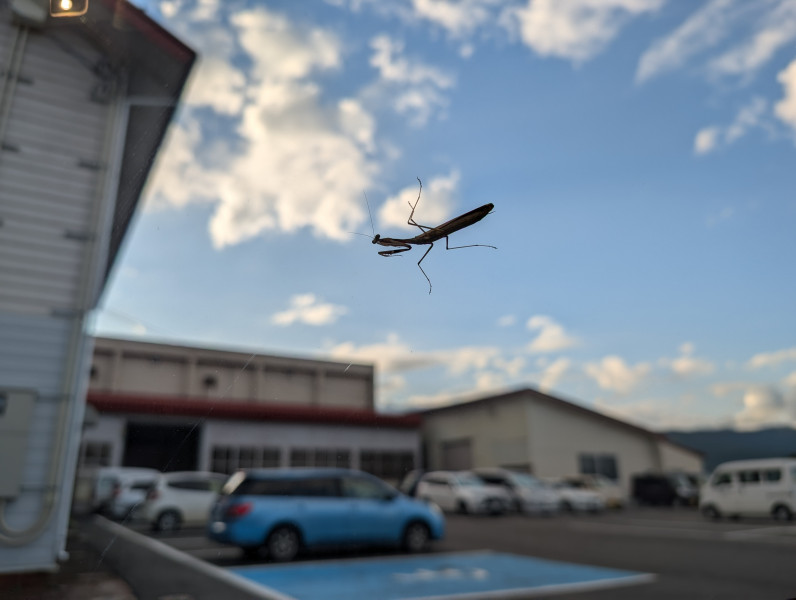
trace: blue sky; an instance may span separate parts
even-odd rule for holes
[[[547,0],[245,2],[210,0],[166,0],[138,4],[201,55],[96,318],[98,334],[377,364],[377,403],[383,410],[408,410],[529,385],[656,429],[791,424],[796,420],[796,193],[796,1]],[[417,176],[424,182],[416,220],[431,226],[490,201],[496,209],[481,222],[452,236],[450,245],[489,244],[498,247],[449,251],[439,242],[422,264],[433,284],[432,294],[416,264],[425,248],[385,259],[363,234],[372,235],[363,193],[369,198],[376,231],[389,237],[410,237],[407,202],[417,198]]]

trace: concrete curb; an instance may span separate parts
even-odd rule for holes
[[[86,522],[85,536],[101,555],[101,559],[111,565],[130,585],[140,600],[158,599],[164,596],[181,594],[195,600],[215,600],[222,598],[233,600],[294,600],[277,591],[254,583],[221,568],[191,556],[163,543],[99,516],[95,516]]]

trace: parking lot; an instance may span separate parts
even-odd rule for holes
[[[796,596],[796,581],[792,569],[796,554],[796,526],[778,524],[768,520],[706,521],[693,509],[629,508],[596,515],[562,515],[551,518],[537,518],[518,515],[491,517],[449,515],[446,539],[434,545],[430,553],[420,556],[420,563],[400,563],[405,557],[395,550],[315,552],[304,555],[293,565],[262,565],[262,561],[244,559],[239,549],[222,546],[206,539],[201,529],[188,529],[172,534],[152,534],[145,526],[134,525],[130,527],[190,556],[230,572],[264,573],[274,581],[284,580],[285,570],[303,566],[305,573],[317,573],[333,565],[360,566],[364,564],[404,564],[400,571],[430,581],[446,578],[483,578],[494,568],[494,577],[507,577],[486,559],[496,553],[516,559],[529,557],[580,566],[605,568],[607,584],[602,583],[532,589],[517,597],[536,597],[556,594],[557,598],[603,599],[612,598],[788,598]],[[336,569],[327,576],[331,586],[344,580],[345,570]],[[624,572],[627,580],[617,579],[619,587],[613,587],[609,575],[614,572]],[[473,594],[477,586],[472,583],[469,597],[497,597],[496,593]],[[533,566],[517,563],[516,571],[528,572]],[[454,566],[461,556],[468,556],[466,566]],[[365,586],[361,568],[358,573],[360,587]],[[414,597],[440,597],[435,592]]]

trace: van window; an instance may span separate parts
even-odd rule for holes
[[[760,483],[760,471],[739,471],[739,481],[744,484],[755,484]]]
[[[294,496],[296,487],[294,480],[288,479],[261,479],[247,478],[232,489],[224,489],[229,493],[236,496],[245,495],[268,496]]]
[[[724,473],[716,473],[713,477],[712,482],[711,482],[713,486],[728,485],[732,483],[732,473],[722,472]]]
[[[781,476],[782,474],[781,469],[768,469],[763,471],[763,480],[766,482],[777,482],[781,480]]]

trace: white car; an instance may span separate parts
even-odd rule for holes
[[[96,470],[92,476],[92,507],[95,511],[115,519],[123,519],[131,516],[136,508],[144,501],[148,489],[153,485],[160,473],[154,469],[131,467],[103,467]]]
[[[553,488],[557,491],[560,496],[560,506],[562,511],[567,512],[584,512],[597,513],[605,510],[605,502],[601,495],[591,490],[575,487],[570,483],[563,480],[556,480],[551,482]]]
[[[609,508],[623,508],[626,504],[626,498],[620,486],[612,480],[602,475],[582,475],[578,476],[568,477],[565,480],[570,483],[575,487],[593,491],[600,495],[603,499],[605,506]]]
[[[416,496],[421,499],[435,503],[443,510],[451,512],[455,511],[465,514],[470,513],[503,514],[511,508],[511,498],[503,487],[485,484],[481,479],[470,472],[464,471],[436,471],[427,473],[420,479],[417,487]]]
[[[503,487],[511,497],[514,509],[523,513],[548,515],[555,514],[560,509],[561,499],[560,495],[550,486],[531,474],[499,468],[479,468],[472,470],[474,474],[488,484]]]
[[[223,474],[203,472],[173,472],[160,475],[156,482],[148,491],[146,499],[137,514],[158,531],[175,531],[184,524],[203,525],[207,522],[210,510],[228,476]]]

